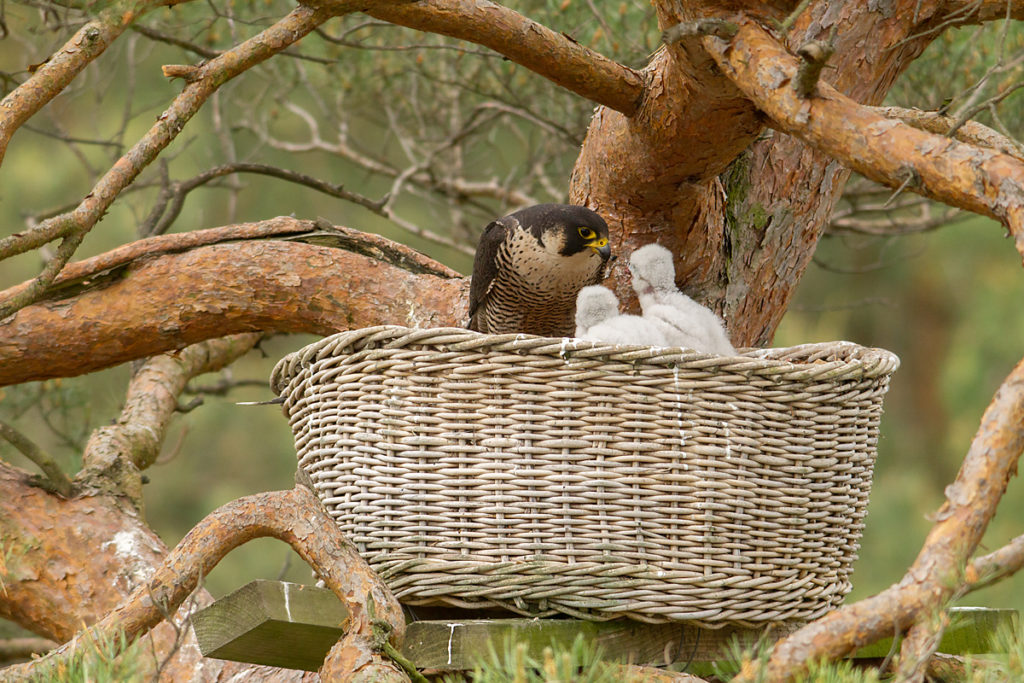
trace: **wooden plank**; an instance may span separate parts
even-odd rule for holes
[[[418,666],[442,671],[471,669],[493,646],[499,653],[505,642],[527,643],[527,655],[540,660],[545,648],[568,649],[578,635],[600,645],[606,659],[647,666],[716,661],[725,655],[728,643],[735,637],[745,644],[752,644],[764,634],[762,629],[725,628],[710,630],[680,623],[650,624],[626,620],[595,622],[572,619],[467,619],[452,621],[422,621],[409,624],[402,652]],[[777,638],[798,628],[800,624],[788,624],[776,630]]]
[[[954,655],[987,654],[995,652],[994,637],[999,630],[1006,627],[1015,628],[1018,620],[1017,610],[1006,608],[954,607],[950,610],[950,625],[946,628],[937,650],[941,653]],[[885,658],[893,649],[893,638],[887,638],[859,650],[853,658]],[[898,652],[899,638],[894,651]]]
[[[341,626],[349,616],[348,610],[329,590],[299,584],[263,580],[250,583],[193,615],[191,621],[202,653],[208,657],[310,671],[318,670],[329,650],[343,634]]]
[[[509,638],[528,643],[528,654],[539,659],[545,647],[568,648],[579,634],[600,644],[606,658],[646,666],[676,664],[693,665],[694,669],[726,657],[733,639],[750,646],[764,636],[765,630],[728,627],[710,630],[683,623],[649,624],[626,620],[595,622],[574,619],[478,618],[481,612],[448,608],[415,608],[417,613],[432,619],[409,622],[402,653],[420,668],[445,671],[470,669],[493,645],[498,652]],[[224,659],[313,671],[318,669],[331,646],[340,638],[347,611],[328,589],[272,581],[255,581],[196,613],[191,619],[203,655]],[[992,635],[998,628],[1017,619],[1015,610],[954,607],[952,623],[941,642],[940,653],[957,654],[992,652]],[[856,658],[884,657],[891,650],[890,639],[858,651]],[[773,641],[799,628],[799,623],[773,624],[767,637]]]
[[[735,637],[750,645],[763,635],[763,629],[724,628],[709,630],[682,623],[649,624],[627,620],[596,622],[573,619],[478,619],[479,611],[438,608],[414,608],[417,613],[446,618],[409,622],[402,653],[422,669],[461,670],[472,668],[493,642],[498,650],[508,637],[529,643],[528,654],[539,659],[545,647],[568,648],[579,633],[600,643],[606,658],[643,666],[715,661],[723,656],[727,644]],[[346,610],[328,589],[271,581],[255,581],[193,615],[192,622],[202,654],[210,657],[314,671],[318,669],[330,647],[341,637]],[[777,624],[773,629],[776,639],[798,628],[799,624]]]

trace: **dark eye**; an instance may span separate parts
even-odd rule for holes
[[[595,231],[587,227],[578,227],[578,233],[583,239],[587,240],[592,239],[596,237]]]

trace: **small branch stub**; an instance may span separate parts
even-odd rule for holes
[[[798,95],[802,98],[807,98],[814,94],[820,75],[828,60],[834,52],[834,47],[829,43],[819,40],[815,40],[804,44],[796,52],[802,61],[794,81],[794,87]]]
[[[737,25],[722,19],[712,18],[707,18],[694,21],[679,23],[665,30],[662,35],[662,41],[668,45],[676,43],[685,38],[697,37],[711,35],[727,40],[735,36],[739,29]]]
[[[199,79],[199,67],[191,65],[172,65],[164,65],[161,67],[163,75],[167,78],[181,78],[190,83]]]

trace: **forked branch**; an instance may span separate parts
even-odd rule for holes
[[[400,606],[388,588],[359,555],[357,550],[343,535],[309,489],[299,485],[295,489],[248,496],[224,505],[197,524],[169,554],[150,580],[136,589],[123,604],[92,626],[78,633],[72,640],[41,659],[0,670],[0,681],[14,681],[39,672],[45,680],[47,670],[70,661],[80,649],[96,642],[118,642],[123,633],[125,645],[132,643],[174,612],[229,551],[255,538],[273,537],[288,543],[321,577],[347,608],[350,614],[344,638],[352,673],[390,672],[395,670],[375,648],[373,619],[367,609],[368,600],[372,600],[376,619],[388,624],[392,646],[400,646],[405,632],[405,620]]]
[[[867,177],[894,188],[902,186],[926,197],[1000,220],[1013,232],[1018,250],[1024,257],[1024,233],[1010,215],[1024,207],[1024,164],[1018,158],[990,149],[984,149],[920,130],[893,119],[887,118],[843,95],[825,83],[819,83],[816,98],[802,99],[787,85],[797,76],[799,61],[756,23],[744,19],[735,38],[729,43],[713,37],[703,38],[704,45],[721,68],[735,83],[771,120],[771,125],[800,139]]]
[[[137,19],[154,8],[181,3],[187,0],[169,0],[161,1],[143,0],[126,10],[120,7],[109,9],[103,12],[94,20],[87,23],[25,81],[0,101],[0,164],[3,159],[8,143],[18,128],[67,87],[83,69],[105,51],[107,47]]]
[[[160,116],[156,124],[103,176],[75,209],[42,222],[31,230],[0,239],[0,259],[7,258],[39,247],[55,239],[62,239],[58,254],[48,263],[43,272],[14,297],[6,299],[0,307],[0,319],[6,318],[17,310],[41,297],[73,254],[78,245],[116,199],[180,132],[186,124],[216,90],[227,81],[288,47],[332,16],[332,11],[314,9],[301,5],[288,15],[264,31],[201,66],[195,78]]]

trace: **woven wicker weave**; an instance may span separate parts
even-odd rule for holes
[[[497,605],[537,617],[559,612],[591,619],[691,620],[707,626],[813,619],[837,605],[848,591],[869,492],[882,399],[898,360],[892,353],[843,342],[753,351],[734,357],[713,357],[679,349],[622,346],[520,335],[485,335],[460,329],[412,330],[400,327],[375,327],[331,336],[287,357],[274,368],[272,387],[281,396],[294,433],[300,462],[332,516],[404,603],[484,607]]]

